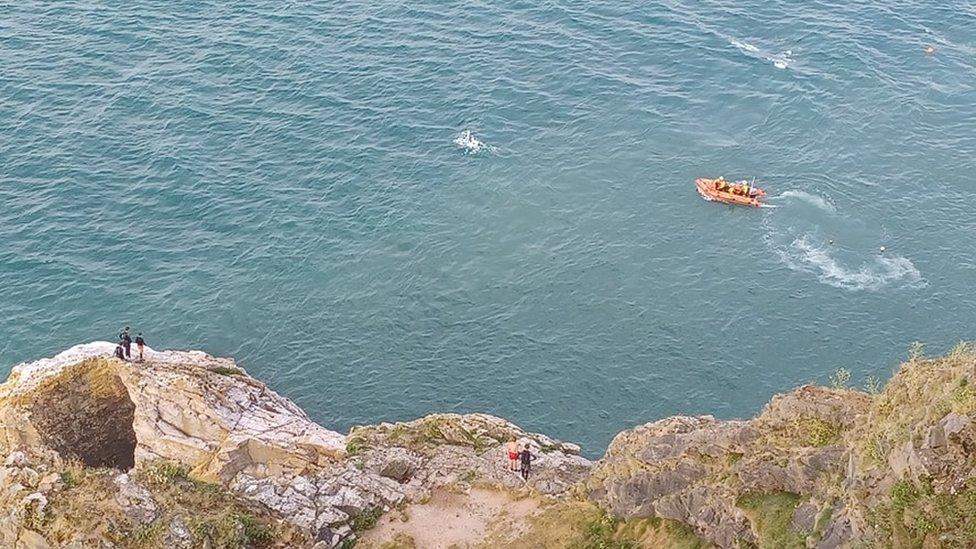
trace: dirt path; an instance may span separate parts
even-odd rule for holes
[[[539,502],[533,498],[515,499],[505,492],[483,489],[471,489],[469,494],[454,493],[447,490],[436,491],[428,503],[411,505],[402,512],[393,511],[382,517],[376,527],[364,533],[358,546],[369,548],[392,547],[402,548],[411,547],[430,549],[469,548],[478,546],[490,537],[494,540],[510,539],[525,531],[527,527],[526,519],[540,511]]]

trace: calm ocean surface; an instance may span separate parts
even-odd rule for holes
[[[590,455],[599,454],[617,430],[672,414],[752,415],[773,394],[849,367],[857,385],[870,376],[888,377],[915,339],[937,353],[976,335],[976,9],[971,1],[781,2],[419,2],[408,8],[392,2],[27,2],[4,6],[0,26],[0,376],[16,363],[55,353],[78,342],[113,338],[124,323],[142,330],[155,348],[195,348],[233,357],[332,429],[345,430],[357,423],[410,419],[434,411],[485,411],[584,446]],[[694,177],[754,178],[770,191],[772,208],[756,210],[705,203],[693,190]]]

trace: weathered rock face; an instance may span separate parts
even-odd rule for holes
[[[523,431],[509,422],[488,415],[438,415],[409,423],[359,428],[354,431],[354,456],[347,456],[347,437],[311,422],[302,410],[247,374],[229,359],[220,359],[198,352],[148,352],[146,363],[129,363],[106,357],[115,347],[107,342],[75,347],[56,357],[16,367],[7,383],[0,385],[0,450],[28,449],[48,464],[76,458],[89,467],[113,467],[120,470],[109,487],[115,505],[133,524],[151,524],[161,511],[149,492],[125,472],[164,461],[182,465],[195,479],[218,484],[303,529],[314,541],[327,548],[338,545],[353,534],[352,523],[360,513],[388,510],[406,501],[429,496],[432,489],[449,484],[475,482],[521,487],[523,481],[505,468],[502,443],[514,435],[542,456],[529,483],[543,494],[561,494],[587,474],[590,462],[578,456],[579,447]],[[0,479],[0,493],[14,499],[19,515],[0,520],[0,542],[30,535],[30,507],[46,505],[43,493],[26,502],[26,489],[11,473]],[[185,523],[174,519],[165,534],[175,545],[187,545]]]
[[[47,547],[48,543],[29,528],[45,513],[48,502],[47,495],[56,485],[58,478],[49,478],[49,472],[34,466],[23,451],[3,452],[6,457],[0,466],[0,547],[20,547],[24,546]]]
[[[115,347],[108,343],[96,343],[69,350],[51,360],[15,367],[10,380],[0,390],[0,396],[23,404],[31,420],[29,427],[18,421],[20,433],[7,433],[9,440],[30,440],[36,430],[54,450],[70,451],[92,465],[119,465],[123,470],[141,462],[163,459],[191,465],[198,477],[226,482],[242,472],[256,478],[328,467],[341,460],[345,451],[345,437],[311,422],[302,410],[244,372],[229,359],[218,359],[199,352],[148,352],[148,361],[139,365],[102,357]],[[111,447],[116,455],[95,455],[95,448]],[[134,443],[125,457],[125,444]]]
[[[522,478],[507,469],[504,444],[514,438],[521,449],[528,445],[533,455],[538,456],[527,484],[544,495],[560,495],[589,474],[591,463],[578,455],[580,450],[576,445],[564,443],[541,434],[528,433],[506,420],[485,414],[435,414],[411,422],[354,428],[350,434],[350,446],[358,452],[352,459],[359,467],[398,482],[405,493],[413,499],[429,495],[431,488],[469,479],[514,488],[523,486]]]
[[[301,410],[229,361],[197,352],[149,352],[146,363],[132,364],[105,357],[114,346],[98,342],[76,347],[55,357],[16,367],[0,393],[0,547],[113,547],[119,534],[151,536],[160,547],[196,547],[225,535],[237,541],[249,524],[238,517],[251,511],[267,523],[288,525],[277,547],[336,547],[354,538],[358,519],[426,498],[440,486],[462,491],[476,484],[523,490],[541,497],[585,497],[622,520],[656,516],[689,525],[702,538],[720,547],[761,546],[976,546],[976,352],[964,347],[942,360],[911,360],[881,394],[806,386],[774,398],[754,420],[721,422],[710,416],[666,418],[617,434],[602,460],[592,463],[579,456],[579,447],[526,431],[503,419],[483,414],[437,414],[409,422],[355,427],[347,437],[311,422]],[[507,468],[504,445],[513,438],[538,456],[527,484]],[[93,531],[72,531],[71,523],[97,507],[104,517]],[[88,477],[82,490],[70,473],[81,462]],[[221,511],[202,524],[194,514],[214,507]],[[65,496],[77,497],[92,497],[72,508]],[[770,520],[776,523],[776,537],[767,538]],[[73,514],[66,525],[56,513]]]
[[[310,474],[269,476],[260,480],[243,474],[230,483],[235,490],[296,521],[315,534],[316,539],[334,544],[350,534],[349,522],[362,513],[395,508],[405,502],[425,500],[435,488],[451,485],[462,488],[475,482],[521,489],[525,484],[517,474],[506,470],[503,442],[514,436],[522,446],[529,444],[540,457],[527,485],[545,495],[558,496],[586,477],[591,462],[577,455],[578,448],[539,434],[526,433],[515,425],[499,418],[482,414],[437,414],[410,422],[354,428],[349,437],[349,455],[342,467]]]
[[[345,437],[311,422],[302,410],[247,374],[228,359],[217,359],[198,352],[148,353],[147,363],[128,363],[105,357],[115,347],[105,342],[76,347],[54,358],[16,367],[7,383],[0,386],[0,449],[28,449],[46,464],[75,459],[90,467],[111,467],[125,471],[162,460],[182,464],[195,478],[235,489],[245,487],[242,478],[257,482],[344,468]],[[123,473],[114,485],[116,504],[138,523],[151,522],[156,511],[145,490]],[[16,496],[20,492],[16,486],[8,486]],[[172,535],[180,537],[178,526]]]
[[[844,483],[846,490],[846,525],[852,538],[862,542],[881,546],[976,547],[976,348],[962,343],[949,356],[933,359],[913,358],[905,364],[874,401],[849,435],[850,461]]]
[[[112,467],[127,470],[134,466],[136,438],[133,428],[135,408],[120,377],[97,367],[93,367],[63,379],[51,380],[45,390],[35,392],[28,407],[31,422],[38,431],[46,445],[63,455],[73,455],[89,467]]]
[[[585,484],[589,496],[619,517],[627,519],[653,516],[676,520],[692,526],[705,539],[723,547],[731,547],[741,542],[757,544],[758,538],[746,513],[737,500],[745,494],[787,492],[802,495],[810,499],[811,514],[816,514],[826,497],[819,489],[820,483],[829,477],[842,475],[846,464],[845,453],[840,436],[867,407],[869,396],[853,391],[803,387],[794,392],[776,397],[756,419],[748,421],[718,421],[711,417],[675,417],[644,425],[617,435]],[[812,534],[811,520],[797,522],[797,526],[810,525],[809,529],[798,533]]]

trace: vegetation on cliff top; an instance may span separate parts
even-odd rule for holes
[[[703,542],[686,526],[676,522],[658,518],[648,518],[625,521],[615,518],[591,503],[572,501],[553,505],[537,516],[529,518],[530,529],[515,539],[505,542],[505,547],[516,549],[532,549],[542,547],[558,547],[572,549],[636,549],[649,547],[675,549],[703,549],[711,546]],[[486,546],[492,546],[490,539]]]
[[[168,462],[155,462],[140,469],[132,478],[144,490],[148,499],[134,504],[139,508],[135,513],[119,500],[117,484],[118,470],[86,467],[76,462],[66,465],[60,474],[64,487],[52,493],[46,512],[28,525],[53,543],[64,544],[78,540],[79,533],[92,543],[106,539],[119,547],[136,549],[168,546],[174,542],[172,536],[181,535],[194,546],[208,544],[215,547],[230,548],[284,546],[307,542],[306,538],[294,528],[270,516],[267,511],[246,503],[219,486],[191,480],[182,466]]]
[[[638,474],[658,475],[656,468],[671,458],[668,473],[685,474],[678,466],[688,466],[689,486],[711,485],[734,500],[734,513],[744,526],[735,539],[746,537],[762,547],[801,547],[820,541],[837,519],[857,524],[858,542],[870,546],[923,547],[976,547],[976,348],[962,343],[943,358],[925,358],[918,346],[886,386],[865,392],[844,390],[851,376],[836,374],[833,389],[806,387],[776,398],[752,422],[725,422],[730,431],[708,418],[675,418],[673,427],[684,433],[705,433],[701,444],[712,443],[712,434],[728,437],[721,450],[687,453],[654,446],[655,458],[620,457],[639,452],[651,434],[645,425],[623,434],[615,442],[618,455],[590,478],[608,485]],[[142,464],[130,479],[148,493],[154,508],[150,518],[136,516],[118,500],[120,471],[130,469],[135,440],[130,436],[132,404],[115,362],[96,358],[66,368],[57,376],[41,381],[29,401],[17,394],[8,400],[28,410],[43,442],[69,460],[59,472],[62,487],[52,492],[45,512],[28,516],[24,525],[54,543],[76,542],[81,531],[91,540],[108,540],[123,547],[164,546],[171,535],[183,535],[221,547],[276,545],[302,546],[306,535],[218,486],[193,480],[183,465],[166,462]],[[688,526],[656,517],[618,520],[588,501],[562,501],[527,519],[530,527],[505,546],[623,549],[641,547],[697,548],[707,546]],[[487,422],[481,417],[444,414],[403,424],[357,427],[348,438],[350,456],[371,447],[402,446],[428,455],[444,444],[482,449],[497,446],[512,434],[509,424]],[[800,487],[786,491],[766,485],[762,472],[783,475]],[[819,474],[808,483],[790,467],[808,467],[808,457],[821,462],[804,473]],[[356,529],[364,529],[376,522],[370,511],[357,520]],[[807,520],[804,527],[796,525],[801,504]],[[77,433],[103,433],[104,437],[78,437]]]
[[[745,510],[757,533],[760,549],[801,549],[806,547],[805,538],[802,534],[794,530],[792,526],[793,514],[801,500],[799,495],[788,493],[771,493],[769,494],[748,494],[739,498],[738,505]]]
[[[865,519],[873,531],[872,543],[900,547],[976,547],[976,433],[972,427],[976,414],[976,351],[972,344],[962,343],[944,357],[924,358],[920,344],[914,346],[907,361],[884,389],[875,397],[869,413],[849,437],[856,459],[855,478],[860,481],[861,493],[853,492],[854,502],[867,507]]]
[[[357,426],[352,429],[347,440],[347,454],[354,455],[374,445],[400,446],[423,453],[444,444],[467,446],[480,450],[505,442],[510,436],[524,434],[496,421],[478,421],[478,415],[461,416],[454,414],[436,414],[405,423]]]

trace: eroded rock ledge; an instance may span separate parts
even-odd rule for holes
[[[711,417],[672,417],[619,433],[603,458],[594,464],[579,455],[579,447],[526,431],[505,420],[484,414],[437,414],[409,422],[356,427],[346,436],[311,422],[303,411],[228,360],[196,352],[149,352],[145,364],[132,365],[110,358],[112,344],[94,343],[75,347],[55,357],[17,366],[0,392],[0,547],[244,546],[333,547],[352,544],[357,530],[369,525],[379,513],[428,499],[434,489],[475,484],[530,493],[537,497],[597,506],[620,522],[667,519],[687,525],[703,542],[721,546],[820,547],[914,545],[973,546],[976,542],[976,356],[967,345],[938,360],[911,359],[881,393],[807,386],[774,398],[754,420],[722,422]],[[502,446],[513,435],[543,455],[528,486],[504,468]]]
[[[8,381],[0,387],[0,450],[4,456],[16,456],[9,470],[0,470],[0,501],[10,512],[0,519],[0,547],[14,546],[27,535],[39,547],[48,498],[58,498],[59,482],[42,485],[28,472],[28,482],[20,482],[24,471],[64,471],[76,460],[89,467],[109,467],[129,475],[107,488],[135,494],[136,508],[118,529],[135,531],[157,522],[159,514],[137,509],[157,506],[136,472],[175,467],[174,479],[217,487],[303,532],[306,546],[335,547],[354,537],[357,516],[376,513],[429,497],[432,489],[445,485],[476,482],[520,489],[523,482],[500,466],[499,446],[514,435],[544,457],[529,485],[543,495],[558,496],[587,476],[591,463],[579,455],[579,448],[539,434],[527,433],[512,423],[486,414],[438,414],[407,423],[357,427],[349,437],[311,422],[301,409],[246,373],[232,361],[196,352],[149,352],[146,363],[130,364],[111,358],[112,344],[94,343],[73,348],[53,358],[15,367]],[[80,528],[77,539],[50,540],[51,544],[77,543],[80,548],[113,542],[112,536],[91,536]]]

